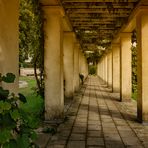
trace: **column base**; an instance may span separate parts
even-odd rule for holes
[[[64,110],[61,106],[61,108],[57,105],[58,106],[46,107],[45,110],[45,120],[51,120],[60,119],[64,117]]]
[[[139,122],[145,125],[148,125],[148,112],[147,114],[143,114],[143,116],[141,112],[139,114],[137,111],[137,118],[138,122]]]

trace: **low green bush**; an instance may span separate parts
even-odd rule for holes
[[[96,66],[92,65],[89,65],[89,74],[94,75],[96,75]]]

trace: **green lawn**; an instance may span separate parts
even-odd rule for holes
[[[36,127],[38,126],[40,122],[42,117],[42,113],[44,108],[44,103],[43,98],[42,98],[35,92],[36,82],[34,77],[20,77],[19,80],[26,81],[28,83],[28,87],[24,88],[20,88],[19,91],[22,94],[26,97],[27,101],[27,103],[23,104],[21,104],[21,107],[28,115],[27,119],[30,125],[31,123],[32,127]]]
[[[28,83],[28,87],[22,88],[19,89],[19,92],[25,95],[26,96],[27,96],[34,93],[35,91],[32,89],[36,87],[36,82],[34,77],[22,76],[18,78],[20,79],[18,80],[25,81]]]

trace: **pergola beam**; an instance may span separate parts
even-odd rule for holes
[[[127,3],[128,2],[132,2],[133,3],[138,1],[136,0],[121,0],[123,1],[119,0],[64,0],[61,2],[69,2],[78,3],[76,2],[82,3],[80,2],[84,3],[83,2],[87,3],[91,3],[96,2],[94,3],[99,2],[104,2],[109,3],[112,2],[112,3],[116,2],[114,3],[118,2]]]

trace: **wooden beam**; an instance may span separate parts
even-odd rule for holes
[[[92,4],[88,5],[85,3],[64,3],[64,8],[67,9],[74,9],[72,10],[79,9],[93,9],[91,8],[96,9],[103,9],[107,8],[107,5],[105,5],[102,3],[98,2],[97,4],[93,4],[92,6]],[[133,3],[128,3],[128,5],[126,4],[125,6],[125,3],[119,3],[121,4],[117,3],[118,4],[114,3],[113,4],[113,8],[116,9],[133,9],[134,5],[133,7]]]
[[[77,9],[71,10],[73,9],[68,9],[65,11],[69,14],[73,14],[84,13],[104,13],[113,14],[111,13],[115,14],[113,13],[118,14],[116,13],[120,14],[124,13],[129,14],[131,11],[131,9],[114,9],[108,10],[107,8],[99,9],[92,8],[90,9]]]
[[[121,0],[115,0],[117,1],[113,0],[64,0],[61,2],[65,2],[63,3],[67,2],[71,2],[75,3],[79,2],[79,3],[83,2],[87,3],[91,3],[96,2],[94,3],[99,2],[112,2],[112,3],[116,2],[120,3],[121,1]],[[122,2],[123,3],[131,2],[134,3],[139,1],[137,0],[127,0],[129,1],[125,0],[122,0]]]
[[[105,17],[108,18],[112,18],[116,17],[114,18],[119,17],[127,17],[130,15],[128,14],[114,14],[108,15],[110,14],[104,14],[98,13],[93,15],[95,16],[93,17],[92,15],[86,14],[69,14],[69,17],[73,18],[77,18],[81,17],[85,18],[97,18],[95,19],[99,18],[103,18]],[[92,14],[93,14],[93,13],[92,12]]]

